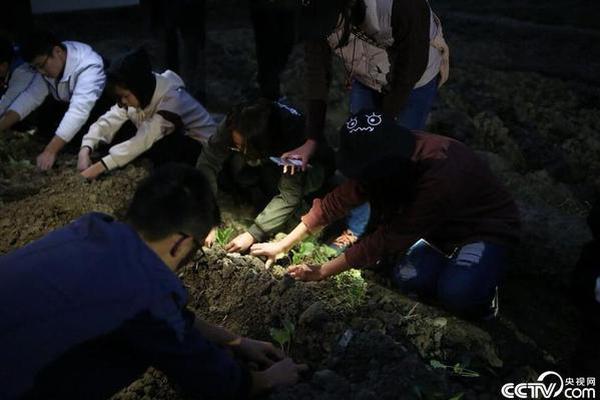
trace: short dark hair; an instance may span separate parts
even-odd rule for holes
[[[213,193],[207,179],[202,172],[190,166],[172,163],[157,169],[140,183],[129,206],[125,219],[131,226],[148,240],[159,240],[175,233],[183,233],[191,235],[199,241],[203,241],[213,227],[217,226],[220,222],[220,212]]]
[[[243,137],[250,152],[264,156],[270,154],[270,149],[277,147],[282,138],[281,131],[281,116],[276,110],[276,106],[274,102],[266,99],[260,99],[254,102],[236,105],[228,114],[226,118],[226,127],[229,132],[237,131]]]
[[[48,31],[39,30],[37,31],[33,31],[26,35],[26,36],[21,44],[20,53],[24,61],[31,63],[35,57],[43,55],[50,55],[54,47],[58,46],[65,49],[64,44],[52,33]]]
[[[11,63],[13,59],[15,54],[14,47],[10,40],[7,39],[3,37],[0,37],[0,63],[6,62]]]

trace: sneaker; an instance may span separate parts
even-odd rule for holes
[[[346,229],[336,238],[331,242],[330,247],[334,249],[340,253],[344,251],[349,247],[353,245],[359,238],[359,237],[354,234],[350,229]]]

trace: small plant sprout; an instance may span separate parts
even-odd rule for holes
[[[282,350],[287,354],[291,353],[290,352],[292,340],[295,332],[295,328],[294,324],[287,319],[283,321],[283,326],[281,329],[277,328],[271,328],[270,333],[271,337],[277,342]]]
[[[217,229],[217,230],[215,238],[215,242],[222,247],[223,247],[229,243],[233,235],[234,231],[235,230],[231,227],[221,227]]]
[[[328,246],[319,244],[314,236],[311,236],[292,249],[291,254],[291,261],[294,265],[306,263],[307,264],[322,264],[328,261],[337,255],[336,251]]]
[[[358,307],[364,299],[366,294],[367,285],[362,276],[360,270],[355,269],[351,269],[333,277],[338,291],[344,295],[344,300],[350,308]]]
[[[468,378],[476,378],[480,376],[478,372],[468,369],[460,363],[457,363],[453,366],[444,364],[437,360],[430,360],[430,366],[436,369],[444,369],[449,371],[455,375]]]

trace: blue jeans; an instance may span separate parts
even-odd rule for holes
[[[398,117],[398,123],[410,129],[423,130],[433,102],[437,94],[437,85],[438,79],[434,78],[426,85],[411,91],[407,104]],[[366,86],[358,81],[354,80],[352,86],[350,97],[350,111],[353,115],[363,109],[376,109],[381,107],[382,99],[382,94]],[[347,227],[357,236],[361,236],[364,232],[367,226],[370,216],[370,205],[366,203],[352,210],[346,220]]]
[[[408,294],[415,294],[420,297],[439,300],[445,308],[454,313],[465,317],[476,318],[487,316],[492,312],[491,304],[496,293],[496,289],[506,272],[508,251],[506,247],[486,242],[476,242],[465,245],[457,250],[451,257],[447,257],[431,247],[425,241],[418,241],[392,269],[392,279],[400,290]]]

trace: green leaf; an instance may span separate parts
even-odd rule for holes
[[[430,359],[430,366],[434,368],[435,369],[445,369],[447,366],[439,361],[437,360],[432,359],[431,361]]]
[[[461,400],[464,395],[464,392],[461,392],[457,394],[450,398],[449,400]]]
[[[270,331],[271,337],[282,347],[287,343],[291,340],[290,334],[287,330],[283,329],[271,328]]]

